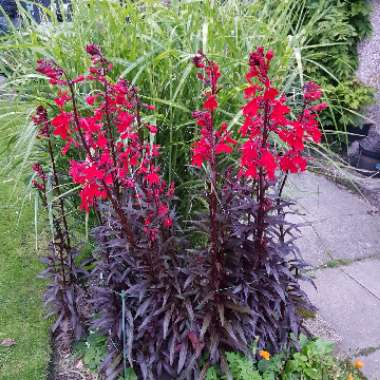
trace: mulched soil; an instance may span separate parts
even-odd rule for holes
[[[69,352],[61,350],[55,346],[52,362],[50,375],[48,380],[100,380],[100,377],[97,375],[92,373],[86,369],[84,364],[82,360],[77,358]]]

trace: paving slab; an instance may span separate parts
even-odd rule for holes
[[[313,227],[317,230],[320,237],[331,255],[335,259],[343,259],[356,260],[376,255],[380,255],[380,219],[379,215],[374,216],[370,215],[358,214],[351,217],[339,215],[322,220],[313,223]]]
[[[376,350],[376,351],[366,356],[362,356],[359,358],[363,361],[364,365],[362,372],[369,380],[380,380],[380,350]]]
[[[312,301],[318,308],[321,316],[335,330],[336,334],[342,337],[342,341],[339,344],[339,349],[349,355],[369,347],[377,347],[380,343],[380,300],[365,288],[347,274],[340,268],[327,268],[322,270],[318,270],[314,272],[317,291],[310,284],[304,284],[304,288]],[[359,277],[364,276],[362,272]],[[355,266],[356,262],[351,265]]]
[[[296,240],[296,245],[300,251],[300,253],[307,264],[311,265],[313,267],[319,267],[328,262],[331,261],[331,257],[329,255],[329,250],[326,245],[321,239],[316,232],[312,226],[301,227],[301,236]]]
[[[305,173],[290,177],[289,186],[286,195],[296,202],[295,208],[302,214],[301,220],[310,224],[311,228],[304,228],[301,237],[297,243],[303,253],[305,260],[316,266],[327,263],[333,259],[338,260],[356,260],[378,255],[380,258],[380,213],[373,213],[373,207],[361,197],[335,184],[324,177],[311,173]]]
[[[351,217],[358,214],[365,214],[372,209],[371,205],[366,200],[354,193],[326,178],[326,177],[309,172],[305,172],[298,174],[289,176],[288,188],[287,192],[305,212],[311,213],[309,216],[311,220],[322,220],[331,216],[334,217],[338,215],[343,216]]]
[[[342,267],[342,270],[363,287],[367,289],[373,295],[380,300],[380,259],[371,259],[357,262],[353,265]],[[380,311],[379,309],[378,314],[380,320]],[[380,346],[380,340],[379,343]]]

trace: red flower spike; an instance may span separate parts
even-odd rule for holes
[[[213,113],[218,107],[218,103],[216,95],[217,91],[217,83],[220,76],[220,71],[218,65],[214,62],[209,60],[203,53],[199,52],[193,59],[193,62],[197,68],[201,69],[203,73],[197,73],[198,78],[206,85],[211,87],[211,93],[210,91],[205,94],[205,99],[203,105],[203,111],[195,111],[192,115],[195,120],[197,125],[201,127],[199,139],[193,143],[192,150],[192,165],[200,167],[205,163],[211,162],[213,156],[221,154],[231,154],[236,141],[231,138],[230,134],[227,130],[227,124],[223,122],[219,129],[215,127],[213,119]]]
[[[97,45],[94,44],[90,44],[86,46],[86,51],[89,55],[94,56],[100,56],[102,55],[101,51]]]
[[[39,127],[38,134],[37,136],[40,138],[46,138],[50,136],[50,130],[48,116],[47,110],[42,106],[38,106],[36,110],[36,114],[32,116],[32,120],[35,125]]]
[[[147,237],[153,243],[157,239],[161,229],[171,228],[173,224],[168,201],[174,196],[174,184],[168,186],[161,176],[159,168],[152,163],[159,155],[159,146],[141,140],[139,128],[146,127],[152,135],[158,132],[156,125],[140,123],[143,111],[155,111],[155,106],[142,103],[138,95],[138,89],[122,79],[115,83],[109,81],[107,75],[112,68],[112,64],[106,60],[98,46],[91,44],[85,48],[92,61],[88,75],[80,75],[69,82],[63,80],[65,72],[52,61],[39,60],[37,71],[48,77],[52,85],[66,87],[70,92],[58,90],[55,102],[60,111],[50,122],[46,110],[40,106],[32,119],[39,128],[39,135],[49,136],[50,124],[54,136],[66,141],[61,151],[65,155],[69,149],[76,149],[79,157],[86,157],[83,161],[71,159],[69,173],[74,183],[80,185],[81,209],[87,212],[100,201],[110,200],[117,201],[121,190],[126,192],[136,201],[135,208],[144,204],[145,215],[150,221],[146,227]],[[73,103],[71,97],[71,84],[79,84],[86,81],[93,81],[100,88],[107,88],[103,92],[99,90],[96,94],[86,96],[85,101],[90,107],[83,116],[78,109],[65,113],[64,108]],[[35,187],[42,191],[44,185],[35,180]],[[211,73],[210,83],[215,83],[215,75]],[[110,134],[110,126],[116,127]],[[121,218],[122,224],[125,218]]]
[[[54,62],[50,60],[49,60],[42,59],[37,61],[37,64],[36,71],[46,76],[56,84],[61,83],[61,76],[62,77],[64,73],[62,69]]]
[[[313,82],[306,83],[304,87],[304,106],[303,111],[295,120],[290,119],[291,112],[290,108],[286,103],[288,99],[272,86],[268,74],[270,63],[273,57],[273,52],[269,51],[265,53],[263,48],[259,47],[256,51],[250,54],[249,63],[250,67],[247,76],[248,87],[244,92],[244,97],[249,100],[242,108],[244,120],[239,132],[244,141],[241,145],[240,152],[240,161],[241,167],[239,173],[244,176],[257,179],[262,174],[269,180],[274,179],[277,170],[296,172],[306,170],[306,159],[302,157],[307,141],[319,142],[321,137],[316,118],[316,114],[325,108],[325,103],[317,104],[313,103],[321,98],[321,88]],[[275,134],[287,145],[279,151],[269,148],[268,134]]]

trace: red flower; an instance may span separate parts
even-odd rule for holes
[[[304,96],[305,100],[310,101],[315,101],[320,99],[321,95],[321,91],[320,86],[313,82],[306,82],[304,86]]]
[[[207,99],[206,100],[203,105],[203,108],[209,110],[209,111],[213,111],[218,107],[218,103],[215,95],[208,95]]]
[[[255,98],[251,100],[243,107],[243,115],[250,116],[254,116],[256,115],[261,103],[261,98]]]
[[[54,101],[59,108],[60,109],[62,110],[63,106],[70,100],[71,100],[71,98],[66,91],[64,92],[59,91],[58,95],[59,95],[58,97],[54,99]]]
[[[64,140],[66,140],[71,133],[70,128],[70,123],[72,119],[72,117],[71,113],[66,112],[62,112],[50,121],[54,128],[55,127],[53,134],[57,136],[59,136]]]
[[[224,153],[228,154],[232,153],[233,149],[231,146],[224,143],[220,143],[216,145],[215,150],[216,154],[220,154]]]
[[[268,175],[269,179],[273,179],[275,176],[275,171],[277,167],[277,164],[273,154],[266,150],[265,149],[262,153],[259,163],[265,170],[267,175]]]
[[[46,191],[45,190],[45,186],[44,184],[39,182],[35,180],[32,180],[32,186],[36,189],[42,192]]]
[[[272,87],[270,87],[266,89],[264,93],[264,100],[274,100],[278,94],[278,90]]]
[[[81,204],[80,208],[88,212],[90,208],[94,205],[97,198],[101,198],[105,199],[106,195],[105,191],[101,190],[99,186],[100,185],[94,184],[96,183],[92,183],[87,185],[80,191]]]
[[[145,178],[151,186],[152,185],[158,185],[160,182],[160,178],[158,174],[153,172],[151,172],[145,176]]]
[[[166,218],[165,219],[163,223],[164,227],[169,229],[170,228],[173,226],[173,222],[172,218],[168,217]]]
[[[146,126],[150,133],[155,134],[156,134],[158,130],[156,126],[154,125],[148,125]]]
[[[87,96],[86,99],[86,103],[91,106],[94,105],[95,99],[96,101],[97,96]]]
[[[204,58],[205,58],[202,52],[201,51],[194,55],[193,60],[193,64],[198,68],[203,68],[204,66]]]
[[[158,210],[158,215],[161,217],[166,216],[169,211],[169,209],[167,205],[165,204],[161,204]]]
[[[36,110],[36,114],[32,116],[33,123],[37,126],[39,127],[38,133],[38,137],[49,137],[50,133],[49,123],[47,110],[42,106],[38,106]]]
[[[98,55],[101,56],[102,54],[100,49],[97,45],[93,44],[90,44],[86,46],[86,51],[89,55],[94,56]]]
[[[118,113],[117,124],[117,128],[120,133],[124,133],[124,132],[128,131],[132,124],[135,118],[136,117],[128,112],[120,112]]]
[[[56,84],[61,83],[61,76],[62,77],[64,73],[62,69],[53,61],[49,60],[42,59],[37,61],[37,64],[36,71],[50,78],[52,84]]]
[[[147,110],[154,111],[156,110],[156,107],[154,105],[144,104],[144,106]]]

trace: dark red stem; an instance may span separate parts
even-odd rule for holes
[[[256,244],[256,248],[258,249],[259,255],[263,255],[264,251],[265,243],[265,224],[266,204],[265,206],[267,185],[264,171],[262,166],[259,171],[259,175],[258,198],[259,206],[257,214],[257,218],[256,223],[257,227]],[[266,101],[264,110],[263,133],[262,143],[261,145],[263,149],[266,146],[269,132],[269,118],[268,120],[269,112],[269,106],[268,101]]]

